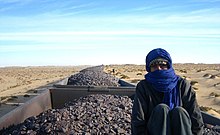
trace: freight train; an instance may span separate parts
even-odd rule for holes
[[[88,95],[95,94],[107,94],[114,95],[127,96],[133,99],[135,91],[135,85],[131,84],[120,79],[118,79],[118,82],[119,86],[89,86],[91,85],[85,86],[86,85],[81,86],[67,85],[70,78],[66,78],[62,80],[55,84],[54,84],[52,88],[46,90],[39,95],[26,102],[0,118],[0,130],[7,127],[21,123],[30,117],[39,115],[41,113],[50,109],[59,109],[64,107],[65,103],[72,101],[81,97],[84,97]],[[203,119],[206,124],[216,126],[216,125],[220,125],[220,119],[204,112],[202,112]]]

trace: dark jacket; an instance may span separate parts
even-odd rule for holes
[[[162,103],[163,97],[163,93],[155,91],[149,82],[148,84],[146,80],[142,80],[137,84],[135,97],[133,106],[132,111],[132,118],[131,122],[132,126],[132,134],[137,135],[147,135],[148,133],[147,128],[147,124],[152,111],[155,106],[161,103]],[[203,130],[203,125],[204,125],[200,109],[199,108],[196,98],[196,94],[188,81],[182,78],[180,78],[178,82],[180,98],[181,98],[180,105],[181,106],[188,112],[191,119],[192,125],[192,130],[193,134],[197,135],[201,135]]]

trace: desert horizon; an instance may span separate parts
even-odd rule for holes
[[[82,70],[82,69],[93,65],[82,65],[80,66],[20,66],[0,67],[0,74],[1,72],[0,82],[1,86],[0,91],[0,97],[1,101],[0,108],[0,117],[4,115],[15,108],[21,105],[35,96],[39,95],[43,91],[51,87],[54,83]],[[192,86],[196,92],[197,99],[200,107],[203,111],[220,118],[220,64],[210,64],[178,63],[174,63],[174,67],[176,74],[190,81]],[[144,79],[144,74],[146,74],[145,65],[129,64],[112,64],[110,65],[105,65],[104,71],[130,83],[137,84],[140,80]]]

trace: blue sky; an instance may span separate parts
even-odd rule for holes
[[[0,0],[0,66],[35,66],[58,65],[88,65],[111,64],[145,64],[145,58],[148,52],[155,48],[164,48],[170,53],[174,63],[220,63],[220,0],[136,0],[69,0],[61,1],[53,0]]]

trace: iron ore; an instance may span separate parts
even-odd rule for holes
[[[12,135],[19,135],[23,134],[36,135],[36,134],[40,135],[45,134],[58,135],[71,134],[69,135],[81,134],[85,134],[83,135],[90,134],[98,135],[107,134],[131,134],[131,125],[130,127],[131,115],[132,101],[129,97],[125,96],[99,94],[98,94],[96,95],[89,95],[85,97],[82,97],[77,100],[73,102],[66,103],[64,108],[60,109],[51,109],[44,112],[37,116],[26,119],[23,123],[16,125],[10,127],[1,131],[0,130],[0,134],[5,135],[11,134]]]

